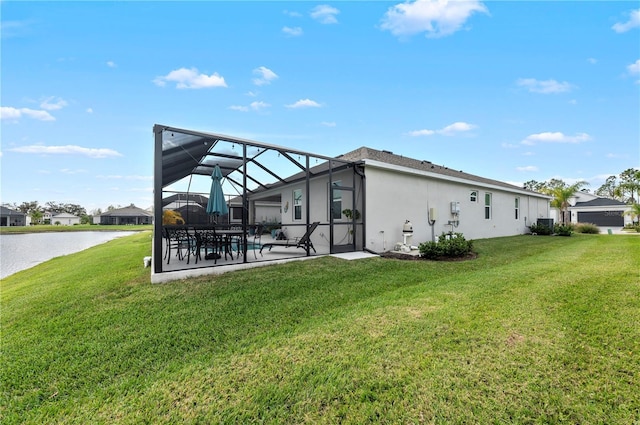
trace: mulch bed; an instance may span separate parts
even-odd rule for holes
[[[387,258],[403,260],[418,261],[428,261],[428,259],[415,255],[411,255],[404,253],[396,251],[391,251],[380,254],[381,258]],[[452,262],[472,260],[476,259],[478,257],[477,253],[472,252],[463,257],[439,257],[430,261],[445,261]]]

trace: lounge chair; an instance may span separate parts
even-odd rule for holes
[[[309,248],[313,249],[314,253],[316,252],[310,238],[311,234],[315,231],[320,222],[313,222],[302,237],[292,239],[280,240],[276,240],[272,242],[263,243],[259,251],[262,255],[262,250],[266,247],[268,247],[270,252],[273,246],[302,248],[306,250]]]

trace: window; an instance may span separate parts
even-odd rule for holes
[[[478,195],[478,191],[474,190],[470,192],[470,202],[476,203],[477,201]]]
[[[341,181],[333,181],[333,186],[330,191],[331,201],[331,213],[334,220],[342,218],[342,191],[334,187],[337,186],[341,186]]]
[[[301,220],[302,218],[302,189],[297,189],[293,191],[293,211],[294,215],[293,219],[296,220]]]
[[[485,193],[485,208],[484,206],[485,214],[485,219],[491,219],[491,193]]]
[[[519,218],[519,199],[517,196],[515,199],[515,219],[518,220]]]

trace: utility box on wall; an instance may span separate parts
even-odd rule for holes
[[[456,214],[456,215],[460,213],[460,202],[454,202],[451,202],[451,214]]]

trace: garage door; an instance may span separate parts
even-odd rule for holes
[[[592,223],[598,226],[617,226],[621,227],[624,226],[624,219],[621,211],[601,211],[599,212],[578,212],[578,222],[583,223]]]

